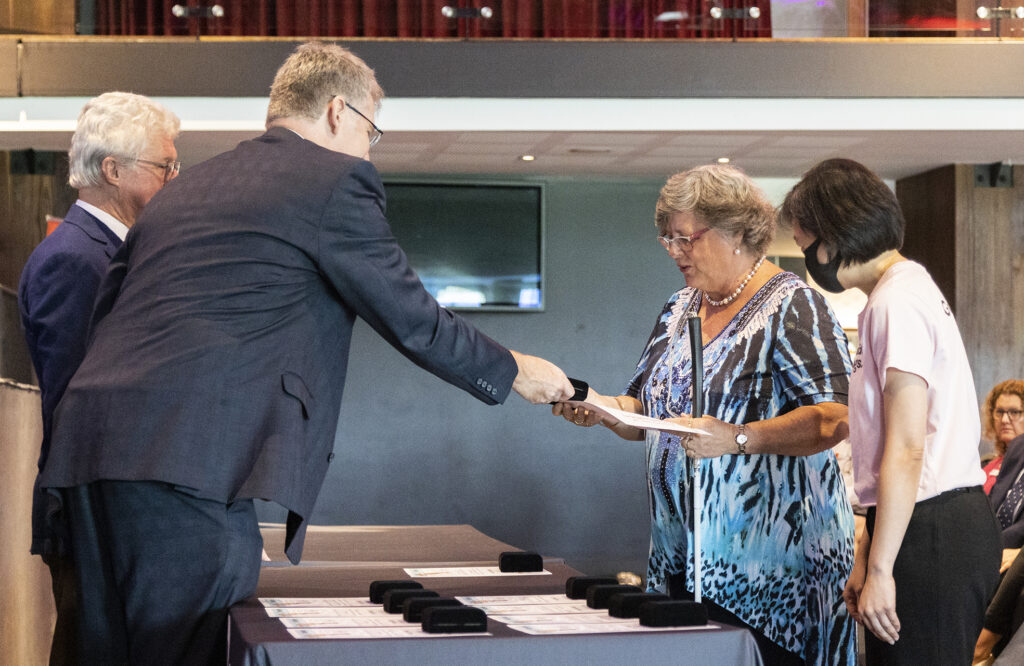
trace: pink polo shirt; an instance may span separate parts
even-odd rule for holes
[[[902,261],[889,268],[876,285],[858,319],[859,341],[850,384],[849,414],[856,494],[865,506],[876,505],[879,471],[884,445],[884,413],[882,401],[886,369],[891,368],[917,375],[927,382],[928,407],[923,466],[917,492],[917,502],[956,488],[982,485],[985,481],[978,450],[980,427],[974,382],[960,334],[948,304],[924,267],[913,261]]]

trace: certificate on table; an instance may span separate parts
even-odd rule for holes
[[[405,573],[412,578],[431,578],[490,577],[512,576],[551,575],[549,571],[544,570],[531,572],[503,572],[497,567],[474,567],[424,567],[412,568],[408,567],[404,569]]]

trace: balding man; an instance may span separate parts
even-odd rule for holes
[[[69,152],[70,184],[80,195],[59,227],[33,251],[22,273],[18,294],[21,319],[41,390],[43,434],[39,467],[41,471],[48,456],[53,411],[85,353],[87,333],[97,289],[111,259],[148,200],[177,174],[179,167],[174,141],[179,132],[180,121],[170,110],[141,95],[112,91],[90,100],[80,113]],[[60,554],[67,548],[46,525],[49,495],[40,491],[37,483],[33,501],[33,553],[40,554],[50,567],[58,616],[52,651],[54,663],[75,663],[75,591],[68,560]]]
[[[223,661],[226,608],[256,591],[262,544],[252,498],[272,499],[289,510],[285,548],[293,563],[299,560],[306,525],[332,456],[353,325],[358,316],[413,362],[488,404],[500,403],[513,389],[535,404],[567,399],[573,390],[563,372],[544,360],[507,350],[434,301],[409,266],[385,221],[382,181],[367,157],[381,134],[372,120],[383,93],[365,62],[338,46],[312,43],[300,46],[278,71],[271,90],[266,133],[191,169],[155,196],[115,259],[98,296],[92,344],[57,413],[51,453],[42,477],[44,486],[59,489],[68,513],[75,559],[86,597],[99,618],[83,632],[94,662],[203,663]]]

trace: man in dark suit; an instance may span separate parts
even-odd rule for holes
[[[371,120],[382,96],[372,71],[358,58],[337,46],[314,43],[300,46],[279,70],[272,85],[266,134],[192,168],[154,197],[114,260],[98,295],[90,349],[57,411],[51,453],[42,477],[44,486],[60,489],[86,604],[95,612],[83,622],[83,643],[95,662],[204,663],[223,659],[226,608],[255,591],[262,544],[251,498],[271,499],[289,509],[285,547],[290,560],[299,562],[306,525],[332,456],[353,323],[360,316],[410,360],[489,405],[502,402],[513,389],[535,404],[567,399],[573,391],[565,375],[548,361],[509,351],[436,303],[411,271],[384,218],[384,191],[368,152],[381,134]]]
[[[1007,447],[1004,459],[999,471],[999,475],[989,494],[989,500],[1002,529],[1001,535],[1004,549],[1017,549],[1024,546],[1024,434],[1010,441]]]
[[[179,119],[163,106],[143,96],[114,91],[90,100],[80,113],[69,154],[69,184],[79,190],[79,199],[68,211],[64,221],[31,253],[20,279],[18,297],[20,313],[28,347],[37,374],[41,394],[43,435],[39,463],[41,470],[48,456],[53,411],[85,353],[87,333],[97,289],[111,259],[144,205],[177,171],[177,154],[173,143],[179,132]],[[48,530],[45,519],[50,495],[39,490],[38,479],[33,498],[32,552],[41,555],[51,570],[55,603],[60,612],[53,643],[54,662],[74,662],[74,587],[69,564],[57,535]]]

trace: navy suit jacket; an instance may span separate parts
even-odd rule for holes
[[[19,284],[18,297],[20,316],[30,354],[39,383],[41,394],[43,434],[39,463],[41,470],[48,456],[53,413],[69,381],[85,355],[87,333],[98,288],[112,257],[121,244],[120,238],[104,224],[81,207],[73,205],[61,225],[35,248],[24,267]],[[33,501],[33,532],[32,551],[38,553],[44,550],[43,512],[45,505],[37,488]]]
[[[153,197],[116,255],[98,294],[89,351],[56,412],[50,455],[41,479],[45,487],[67,487],[104,479],[164,481],[211,499],[265,498],[289,508],[286,551],[293,562],[299,561],[304,530],[333,454],[353,323],[358,315],[413,362],[489,404],[504,401],[518,370],[510,352],[440,305],[424,289],[392,235],[384,215],[384,192],[377,172],[369,162],[320,147],[281,127],[184,172]]]
[[[998,477],[989,494],[989,499],[994,512],[1000,507],[1024,466],[1024,434],[1017,437],[1008,444],[1005,456]],[[1024,511],[1020,511],[1017,515],[1013,523],[1002,531],[1003,548],[1019,548],[1024,546]]]

